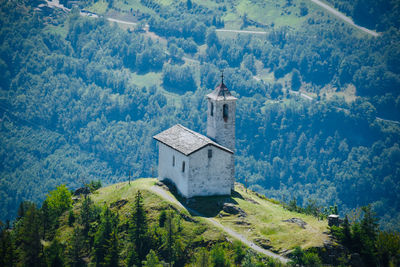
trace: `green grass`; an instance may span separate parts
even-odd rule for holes
[[[285,210],[277,201],[267,199],[249,190],[247,192],[241,184],[235,184],[236,192],[231,196],[203,197],[197,198],[190,207],[217,220],[223,225],[233,229],[250,240],[260,239],[267,240],[272,247],[271,251],[282,252],[292,249],[298,245],[305,249],[312,247],[321,246],[328,237],[323,232],[327,230],[327,221],[319,221],[314,217]],[[114,212],[118,212],[121,226],[126,224],[132,213],[133,204],[138,190],[142,193],[144,205],[150,226],[157,224],[161,210],[175,210],[177,214],[181,214],[181,220],[183,238],[192,240],[201,246],[226,240],[225,233],[214,226],[204,218],[195,214],[190,215],[190,212],[174,203],[170,203],[151,190],[157,180],[153,178],[143,178],[130,182],[123,182],[101,188],[90,195],[96,206],[109,206],[119,200],[127,200],[126,204],[121,207],[115,207],[111,208]],[[73,233],[73,227],[68,226],[68,214],[67,212],[60,218],[60,227],[57,231],[57,237],[61,242],[65,242],[71,238]],[[241,218],[236,215],[230,215],[220,209],[223,202],[231,202],[238,206],[247,213],[247,217]],[[282,221],[293,217],[300,218],[308,224],[305,229],[295,224]],[[74,214],[78,216],[82,198],[73,207]],[[192,217],[195,221],[190,221],[183,219],[182,214]],[[243,225],[236,224],[242,221],[247,224]]]
[[[320,221],[315,217],[286,210],[281,205],[260,197],[249,189],[247,193],[242,185],[236,183],[235,190],[239,193],[232,197],[238,204],[248,215],[243,219],[236,216],[216,217],[221,223],[230,227],[239,232],[251,240],[259,238],[268,239],[274,251],[281,251],[294,248],[296,246],[300,246],[304,249],[315,247],[322,246],[324,241],[328,239],[328,236],[322,232],[327,231],[327,221]],[[284,222],[282,221],[293,217],[301,219],[307,223],[305,229],[293,223]],[[250,224],[242,226],[235,223],[242,220]],[[258,204],[248,200],[249,198],[258,203]]]
[[[160,72],[149,72],[145,74],[143,74],[131,73],[131,82],[140,87],[145,87],[149,88],[152,86],[156,86],[159,91],[167,98],[167,102],[169,105],[173,105],[177,107],[180,107],[181,103],[181,96],[177,94],[170,92],[166,90],[161,86],[162,82],[162,73]]]
[[[66,38],[66,37],[68,33],[68,26],[66,26],[62,24],[61,24],[57,26],[51,25],[47,25],[44,29],[45,32],[48,32],[60,35],[62,38]]]
[[[108,8],[108,4],[107,2],[103,0],[98,0],[100,1],[94,2],[92,6],[87,7],[87,11],[88,10],[95,13],[100,14],[105,14]]]
[[[180,209],[177,205],[170,203],[151,191],[150,188],[156,183],[157,179],[151,178],[143,178],[130,182],[132,183],[124,182],[115,184],[101,188],[90,195],[95,205],[101,207],[106,206],[110,207],[110,204],[114,203],[119,200],[127,200],[128,202],[120,208],[116,207],[111,208],[114,212],[118,212],[120,221],[120,225],[126,224],[132,213],[133,205],[138,189],[141,193],[149,224],[154,225],[158,224],[158,219],[161,211],[166,210],[177,211],[177,214],[184,214],[190,216],[189,212]],[[192,242],[200,244],[209,243],[221,242],[225,240],[224,234],[214,227],[209,225],[201,218],[196,218],[196,222],[192,222],[181,219],[180,222],[183,229],[182,236],[185,240],[192,240]],[[63,243],[71,239],[73,232],[73,227],[68,226],[68,211],[60,218],[60,225],[55,236]],[[72,207],[76,217],[78,216],[82,198]]]
[[[160,72],[148,72],[148,73],[141,75],[143,74],[132,73],[131,76],[131,82],[132,82],[138,86],[140,87],[144,87],[144,86],[148,87],[155,86],[159,86],[161,83],[162,77],[162,73]]]
[[[312,216],[289,211],[283,208],[281,204],[274,200],[270,200],[250,190],[246,191],[244,187],[240,184],[236,184],[234,193],[230,196],[197,197],[190,201],[188,205],[191,209],[195,210],[204,216],[218,220],[221,224],[229,227],[244,236],[249,240],[261,239],[270,241],[271,249],[279,253],[285,251],[290,250],[297,246],[307,249],[311,247],[321,247],[328,236],[323,232],[327,231],[327,220],[321,221]],[[239,207],[247,213],[246,217],[242,218],[237,215],[230,215],[223,211],[221,203],[226,202],[233,203]],[[305,230],[296,224],[282,221],[292,218],[298,218],[307,223]],[[181,201],[185,201],[178,196],[175,196]]]

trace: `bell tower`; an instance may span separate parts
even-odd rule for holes
[[[215,90],[206,96],[208,100],[207,125],[207,136],[215,141],[219,144],[235,152],[235,124],[236,106],[236,102],[237,98],[232,95],[224,83],[224,77],[222,72],[221,77],[221,83],[215,89]]]

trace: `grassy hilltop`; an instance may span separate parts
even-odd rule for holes
[[[132,208],[138,189],[141,192],[146,213],[150,225],[157,225],[162,211],[170,210],[175,212],[179,215],[180,227],[182,227],[181,236],[183,240],[191,240],[191,247],[205,247],[228,240],[234,241],[235,239],[221,229],[210,223],[208,219],[212,218],[243,236],[248,240],[279,254],[286,254],[298,246],[304,249],[308,249],[312,247],[322,247],[324,242],[328,237],[325,233],[327,229],[327,222],[308,215],[288,211],[275,201],[267,199],[250,190],[246,191],[242,185],[237,184],[235,193],[230,197],[225,196],[215,197],[205,197],[197,198],[189,204],[189,211],[178,204],[165,199],[155,192],[154,188],[162,188],[156,184],[157,179],[148,178],[136,180],[130,183],[126,182],[114,184],[97,190],[90,196],[96,206],[107,206],[119,214],[120,225],[127,225],[132,213]],[[62,223],[56,234],[62,242],[66,242],[73,236],[73,226],[68,226],[68,216],[65,216]],[[221,204],[225,202],[232,203],[247,215],[242,216],[238,214],[234,215],[223,211]],[[295,223],[283,221],[292,218],[299,218],[307,224],[303,228]],[[73,210],[77,217],[82,204],[82,199],[74,204]],[[176,201],[174,196],[170,191],[165,192]],[[199,217],[197,211],[205,215]]]

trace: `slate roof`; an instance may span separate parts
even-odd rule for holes
[[[226,86],[223,81],[214,89],[214,91],[207,95],[208,98],[217,99],[234,100],[238,99],[236,97],[232,96],[232,95],[229,90]]]
[[[187,156],[195,152],[208,145],[212,145],[223,150],[233,154],[233,151],[225,147],[218,144],[207,137],[191,130],[179,124],[176,124],[170,128],[152,137],[153,138],[170,147],[182,153]]]

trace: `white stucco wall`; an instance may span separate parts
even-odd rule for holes
[[[189,163],[189,158],[183,154],[171,148],[160,142],[159,144],[158,179],[161,181],[165,179],[169,179],[174,182],[177,188],[182,195],[186,197],[188,196],[188,180],[190,164]],[[182,172],[182,162],[185,161],[185,170],[186,171]],[[175,156],[175,166],[173,166],[173,156]]]
[[[234,177],[232,173],[233,154],[220,149],[214,146],[209,145],[190,155],[189,158],[190,164],[188,190],[188,197],[199,196],[222,195],[230,195],[232,185],[234,182]],[[208,159],[208,150],[212,149],[212,157]]]
[[[190,155],[187,156],[159,142],[159,152],[158,175],[159,180],[169,179],[174,182],[181,195],[188,198],[196,196],[226,195],[230,195],[232,187],[234,184],[234,177],[233,154],[211,145],[206,146]],[[212,149],[212,157],[208,159],[208,150]],[[185,161],[185,172],[182,172],[182,162]],[[173,157],[175,155],[175,166],[172,165]]]

